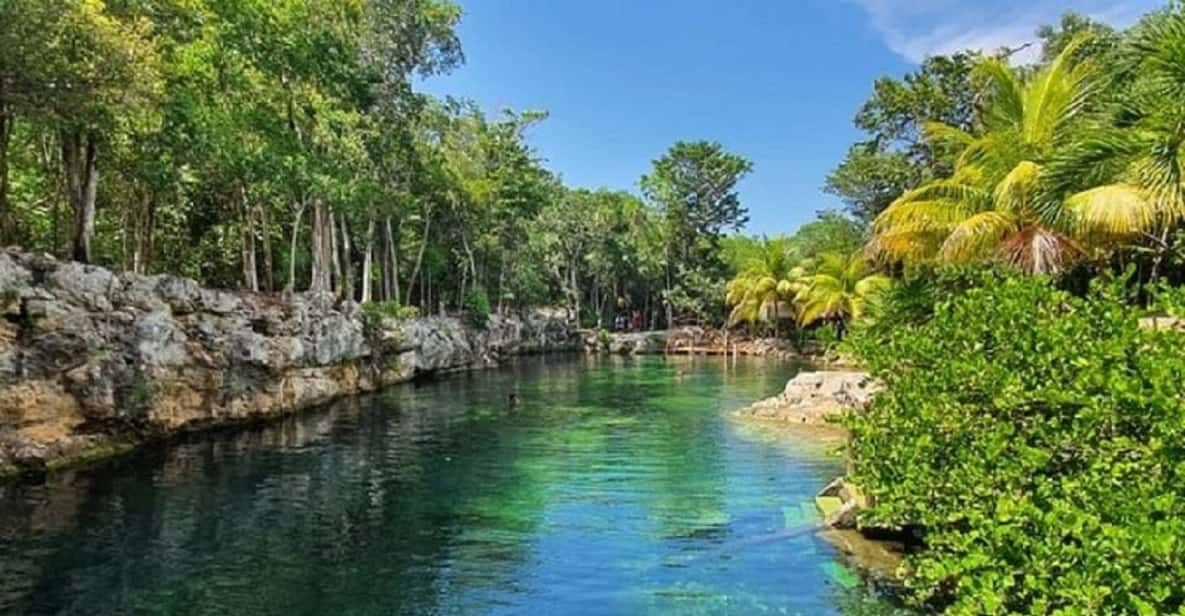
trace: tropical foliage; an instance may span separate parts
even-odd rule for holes
[[[1045,45],[1036,66],[1016,66],[1004,54],[976,59],[967,85],[974,104],[962,126],[926,116],[925,143],[953,152],[948,172],[911,160],[896,148],[909,182],[873,217],[868,252],[900,279],[867,308],[868,315],[847,346],[887,387],[864,413],[850,418],[853,475],[873,500],[861,524],[903,530],[915,537],[919,548],[906,562],[907,598],[928,612],[1000,614],[1176,614],[1185,610],[1182,491],[1180,437],[1184,424],[1180,330],[1140,326],[1148,312],[1182,313],[1183,251],[1185,107],[1185,6],[1174,2],[1122,33],[1072,14],[1039,34]],[[851,156],[841,169],[846,195],[874,195],[885,185],[883,173],[859,174]]]
[[[1079,260],[1105,264],[1112,255],[1132,247],[1151,246],[1156,255],[1153,276],[1169,247],[1170,233],[1185,212],[1180,170],[1180,106],[1167,102],[1185,90],[1177,62],[1183,31],[1181,9],[1173,8],[1149,16],[1125,37],[1080,18],[1066,18],[1062,31],[1043,29],[1048,61],[1035,68],[1011,66],[1001,58],[980,59],[973,68],[973,85],[982,104],[973,114],[969,127],[930,121],[924,124],[927,143],[956,152],[951,172],[904,191],[876,216],[869,250],[886,262],[910,265],[930,261],[950,263],[1000,261],[1029,273],[1060,273]],[[870,187],[880,181],[870,176]]]
[[[927,130],[931,141],[957,144],[961,149],[952,175],[926,183],[902,195],[876,218],[870,247],[877,255],[891,261],[915,262],[935,258],[952,263],[997,259],[1031,273],[1061,272],[1080,249],[1076,241],[1056,225],[1065,218],[1059,208],[1043,211],[1039,185],[1046,160],[1068,142],[1076,120],[1084,109],[1093,86],[1094,70],[1088,63],[1075,63],[1074,56],[1081,43],[1076,42],[1066,47],[1051,63],[1026,79],[1000,59],[983,60],[976,69],[988,83],[986,88],[987,106],[979,117],[982,128],[976,135],[946,124],[929,124]]]
[[[878,298],[891,284],[890,277],[873,272],[863,255],[856,254],[848,256],[833,254],[824,254],[819,257],[812,273],[802,278],[795,299],[798,309],[798,320],[801,325],[809,325],[822,321],[833,323],[841,337],[847,324],[862,317],[868,304]]]
[[[874,326],[875,335],[854,335],[851,344],[865,363],[888,387],[864,414],[851,418],[851,450],[856,478],[876,500],[862,524],[912,529],[926,548],[908,560],[908,583],[918,604],[955,613],[1176,614],[1185,604],[1185,544],[1179,539],[1185,535],[1185,459],[1178,444],[1185,421],[1185,364],[1180,353],[1185,335],[1174,331],[1146,331],[1139,327],[1140,308],[1131,306],[1122,285],[1098,286],[1085,297],[1075,297],[1042,278],[1016,278],[991,273],[971,280],[970,288],[932,304],[929,316]]]
[[[868,260],[859,251],[864,238],[859,223],[833,212],[822,212],[817,220],[804,225],[793,235],[769,239],[758,239],[736,236],[724,243],[725,258],[737,273],[728,284],[725,300],[731,309],[727,323],[766,327],[777,333],[782,322],[794,322],[800,327],[808,327],[820,322],[831,322],[841,332],[848,322],[861,317],[866,302],[889,286],[889,277],[874,273]]]
[[[681,141],[657,158],[642,182],[646,199],[627,193],[565,187],[529,144],[529,132],[548,115],[539,109],[487,113],[470,101],[431,98],[415,91],[417,79],[448,71],[465,60],[455,31],[462,9],[448,0],[161,0],[4,0],[0,10],[0,243],[142,273],[171,272],[195,278],[205,285],[268,292],[312,291],[394,306],[415,306],[423,314],[464,311],[473,315],[539,305],[564,304],[574,319],[597,325],[618,310],[641,311],[650,327],[677,321],[720,322],[727,276],[718,245],[725,233],[739,228],[748,218],[735,187],[752,163],[709,141]]]

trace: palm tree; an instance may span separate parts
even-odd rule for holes
[[[776,324],[779,319],[793,314],[789,307],[799,287],[793,278],[778,278],[770,275],[750,274],[742,274],[728,283],[726,300],[732,308],[729,319],[729,324],[767,322]]]
[[[961,148],[953,174],[903,194],[876,218],[869,248],[873,254],[896,262],[914,262],[935,259],[947,262],[1001,260],[1029,273],[1057,272],[1082,252],[1076,227],[1067,223],[1063,205],[1077,211],[1076,201],[1050,203],[1042,186],[1045,163],[1072,138],[1072,130],[1093,90],[1095,71],[1088,62],[1074,63],[1072,58],[1085,39],[1080,39],[1067,46],[1051,63],[1027,79],[1000,59],[984,60],[976,70],[987,85],[987,103],[979,118],[982,129],[977,136],[949,125],[933,124],[926,127],[930,140],[954,144]],[[1120,200],[1097,200],[1091,207],[1123,211],[1131,205]]]
[[[1122,71],[1133,75],[1132,84],[1123,94],[1108,123],[1087,132],[1051,160],[1045,180],[1052,195],[1065,195],[1064,215],[1081,235],[1113,241],[1142,239],[1156,246],[1151,277],[1155,278],[1161,260],[1169,249],[1168,232],[1185,217],[1185,105],[1185,70],[1185,12],[1179,7],[1150,15],[1132,31],[1124,51]]]
[[[772,323],[776,330],[779,319],[792,316],[792,301],[799,288],[797,281],[804,273],[803,267],[793,266],[789,246],[785,240],[764,240],[762,244],[760,254],[751,260],[742,272],[727,284],[726,302],[732,309],[729,319],[729,324],[747,323],[751,325],[760,322]]]
[[[802,278],[795,300],[798,307],[799,325],[806,326],[822,321],[829,321],[834,323],[838,337],[842,338],[848,323],[861,318],[869,302],[887,289],[891,284],[891,278],[872,271],[868,261],[859,253],[848,256],[829,254],[819,256],[814,274]]]

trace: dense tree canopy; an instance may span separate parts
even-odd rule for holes
[[[434,99],[415,92],[412,78],[449,70],[464,60],[455,30],[461,9],[447,0],[349,0],[344,2],[241,0],[12,0],[0,6],[0,242],[144,273],[173,272],[195,277],[204,284],[258,291],[309,290],[437,312],[487,304],[499,309],[561,302],[581,321],[599,325],[618,311],[643,312],[648,325],[720,316],[722,288],[727,271],[719,257],[718,240],[747,220],[735,186],[752,164],[711,142],[680,142],[659,158],[642,182],[647,200],[627,193],[566,188],[527,143],[529,128],[547,119],[544,111],[506,111],[490,116],[468,101]]]

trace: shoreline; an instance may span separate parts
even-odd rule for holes
[[[835,421],[846,413],[859,412],[881,388],[866,372],[821,370],[801,372],[789,381],[781,394],[759,401],[730,413],[730,419],[749,426],[755,426],[799,440],[807,440],[832,449],[845,449],[850,438],[849,430]],[[815,505],[822,518],[817,534],[839,551],[845,561],[877,584],[890,588],[899,587],[903,580],[900,569],[906,554],[905,542],[893,536],[872,537],[876,529],[860,529],[855,518],[866,505],[859,489],[846,483],[846,473],[820,489]],[[838,504],[829,512],[821,504],[824,499],[833,499]],[[847,464],[851,462],[845,451],[842,456]]]

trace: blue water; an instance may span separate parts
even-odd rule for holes
[[[796,366],[755,360],[728,367],[722,360],[588,359],[529,358],[504,369],[453,376],[428,385],[396,387],[384,395],[355,399],[269,426],[200,436],[92,469],[53,476],[44,485],[0,487],[0,612],[18,614],[394,614],[412,615],[589,614],[829,614],[858,612],[860,582],[814,532],[813,493],[842,470],[842,461],[821,445],[737,423],[724,412],[780,390]]]

